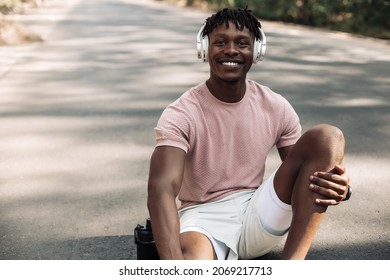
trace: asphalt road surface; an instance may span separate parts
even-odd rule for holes
[[[136,259],[133,231],[138,222],[143,224],[148,216],[146,205],[146,188],[150,156],[154,146],[154,127],[164,107],[189,88],[208,78],[208,66],[196,58],[195,35],[209,12],[181,8],[150,0],[79,0],[63,1],[54,0],[15,18],[45,38],[43,43],[0,48],[0,259],[71,259],[113,259]],[[354,192],[350,201],[329,209],[307,259],[389,260],[390,254],[390,188],[390,84],[389,79],[390,59],[389,44],[383,41],[351,36],[341,33],[264,21],[263,27],[267,37],[266,60],[253,66],[249,76],[285,96],[292,104],[300,116],[304,130],[317,123],[329,123],[339,126],[344,132],[347,142],[345,165],[349,171]],[[279,164],[275,150],[269,156],[267,174]],[[262,259],[279,259],[282,245]]]

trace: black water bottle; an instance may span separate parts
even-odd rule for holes
[[[137,260],[158,260],[160,259],[153,236],[150,218],[149,217],[146,221],[146,225],[144,226],[138,224],[134,230],[134,239],[135,243],[137,246]]]

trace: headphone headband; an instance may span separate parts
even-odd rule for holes
[[[206,25],[206,23],[204,23],[200,29],[197,35],[197,50],[198,58],[203,60],[205,62],[209,61],[208,60],[208,48],[209,42],[208,37],[207,35],[203,37],[202,36],[203,31]],[[255,39],[253,47],[253,64],[255,64],[259,61],[263,60],[264,58],[266,47],[266,38],[264,33],[260,27],[259,29],[261,37],[260,39]]]

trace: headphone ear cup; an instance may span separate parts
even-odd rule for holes
[[[204,62],[207,62],[208,60],[208,51],[209,43],[208,36],[205,36],[202,40],[202,52],[203,56],[202,57]]]
[[[253,48],[253,64],[255,64],[259,61],[263,60],[264,58],[266,47],[266,38],[264,33],[260,27],[259,30],[261,35],[261,39],[259,40],[255,40]]]
[[[205,27],[206,23],[204,23],[198,32],[197,37],[197,52],[198,58],[203,60],[204,62],[208,61],[208,36],[202,37],[203,30]]]

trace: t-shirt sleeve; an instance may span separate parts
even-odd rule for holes
[[[156,147],[161,146],[170,146],[179,148],[183,150],[187,153],[189,149],[190,125],[190,119],[188,115],[178,105],[172,104],[163,111],[163,112],[155,128],[156,140]]]
[[[284,113],[280,136],[276,145],[277,148],[280,148],[288,146],[293,145],[297,142],[301,135],[302,129],[301,127],[299,118],[297,114],[291,105],[287,100],[285,100],[284,109]]]

